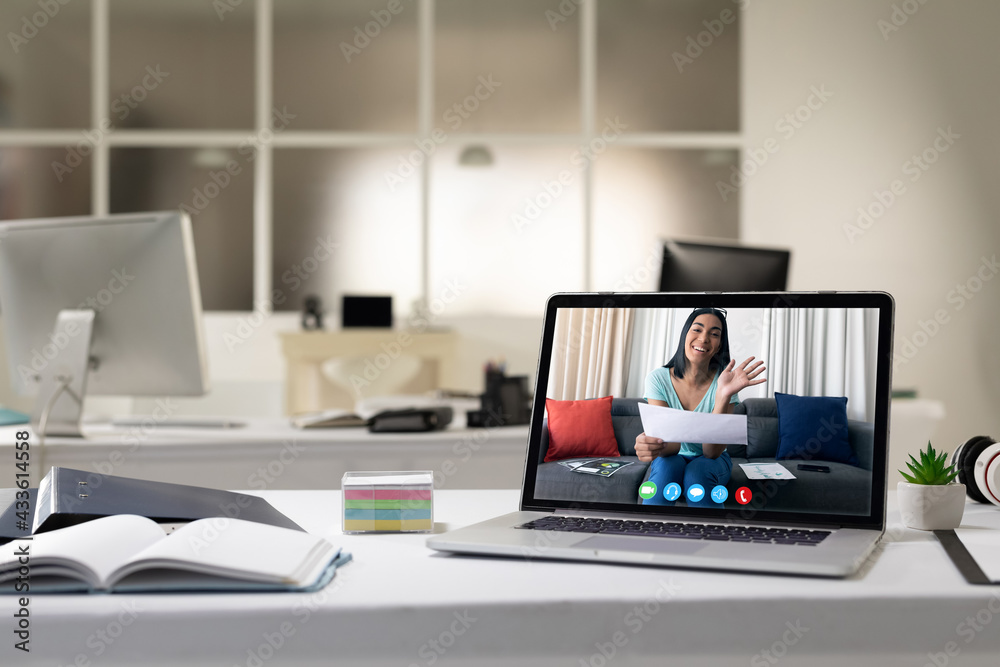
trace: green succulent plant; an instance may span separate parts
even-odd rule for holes
[[[951,483],[959,472],[951,465],[946,465],[947,456],[946,452],[937,453],[929,441],[927,447],[919,452],[919,462],[911,453],[910,460],[907,464],[911,474],[906,473],[901,470],[899,472],[907,482],[914,484],[929,485],[943,485]]]

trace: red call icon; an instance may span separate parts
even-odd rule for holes
[[[736,491],[735,498],[739,504],[744,505],[748,504],[752,498],[752,493],[749,488],[744,486],[745,487],[741,487]]]

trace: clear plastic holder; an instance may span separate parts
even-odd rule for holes
[[[433,471],[359,471],[345,473],[342,478],[342,498],[343,502],[342,525],[343,532],[349,534],[376,532],[431,532],[433,528]]]

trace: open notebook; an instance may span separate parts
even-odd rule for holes
[[[305,591],[320,588],[331,580],[337,567],[351,558],[326,540],[303,532],[236,519],[214,518],[192,521],[167,536],[160,524],[138,515],[116,515],[14,541],[0,547],[0,592],[13,593],[43,592],[206,591]]]

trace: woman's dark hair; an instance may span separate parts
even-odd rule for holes
[[[697,317],[704,314],[709,314],[718,318],[721,323],[721,344],[719,349],[710,361],[709,368],[725,369],[730,361],[730,353],[728,335],[728,328],[725,311],[713,308],[700,308],[694,310],[688,317],[683,327],[678,345],[674,355],[663,367],[669,368],[673,367],[676,378],[683,378],[686,371],[687,361],[685,351],[685,343],[689,330]]]

